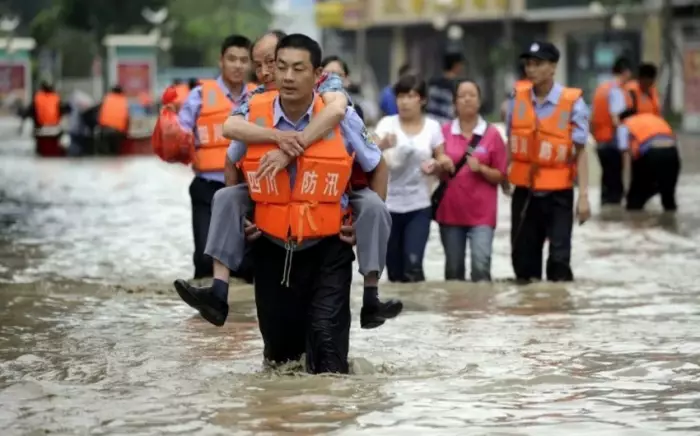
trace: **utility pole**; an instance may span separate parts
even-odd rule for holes
[[[674,72],[674,57],[675,47],[672,23],[673,13],[672,4],[671,0],[662,0],[661,17],[661,32],[663,52],[663,63],[665,68],[668,72],[668,81],[665,88],[663,107],[664,115],[669,116],[672,112],[672,99]]]
[[[355,34],[355,56],[357,65],[358,77],[358,83],[360,84],[364,83],[366,61],[367,55],[366,51],[367,45],[367,17],[368,15],[366,7],[368,6],[368,2],[364,0],[357,0],[356,5],[359,9],[355,12],[358,14],[358,22]]]

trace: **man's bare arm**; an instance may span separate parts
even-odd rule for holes
[[[389,175],[388,167],[382,156],[381,156],[379,163],[371,173],[367,173],[369,184],[370,189],[377,193],[384,202],[386,200]]]
[[[320,95],[326,107],[317,115],[312,118],[309,124],[302,132],[302,136],[305,148],[326,136],[344,119],[348,104],[348,99],[345,93],[340,91],[334,92],[329,91]]]
[[[233,186],[239,184],[241,179],[237,168],[233,162],[227,157],[226,158],[224,171],[225,185],[228,186]]]
[[[241,115],[229,116],[223,126],[223,136],[228,139],[234,140],[249,144],[254,144],[277,143],[279,139],[279,131],[275,129],[262,127],[248,121]]]
[[[577,150],[577,172],[579,192],[583,197],[588,195],[589,180],[588,155],[585,145],[576,144]]]

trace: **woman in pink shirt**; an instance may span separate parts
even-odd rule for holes
[[[507,167],[507,152],[503,139],[495,127],[488,124],[479,114],[481,103],[481,93],[477,84],[469,80],[464,80],[458,83],[454,99],[456,119],[443,125],[443,133],[445,140],[445,153],[456,163],[465,155],[473,134],[481,136],[466,164],[450,179],[437,211],[436,220],[440,227],[440,234],[446,257],[445,280],[465,280],[465,261],[467,241],[469,240],[471,264],[471,281],[490,281],[492,246],[497,217],[498,187],[505,178]]]

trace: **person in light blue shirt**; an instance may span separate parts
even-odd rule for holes
[[[623,187],[622,156],[617,146],[616,141],[615,129],[620,125],[620,117],[628,109],[625,93],[623,88],[632,76],[632,64],[628,59],[621,57],[615,60],[612,69],[613,78],[600,85],[596,91],[593,101],[593,112],[591,120],[591,127],[593,136],[597,143],[596,151],[601,165],[601,205],[618,205],[622,202],[623,194]]]
[[[197,171],[189,189],[192,207],[192,222],[194,242],[194,252],[193,256],[194,270],[194,278],[212,277],[213,273],[213,261],[204,254],[211,217],[211,207],[214,195],[217,191],[225,186],[223,169],[225,164],[225,153],[221,157],[221,170],[205,172]],[[249,49],[251,44],[248,38],[238,35],[231,35],[222,42],[220,63],[221,74],[215,81],[233,107],[237,106],[245,96],[245,81],[250,65]],[[195,147],[199,148],[199,138],[197,123],[202,107],[202,86],[198,86],[189,93],[178,114],[178,120],[181,128],[194,134]]]
[[[568,118],[571,134],[570,144],[574,147],[575,162],[569,163],[577,169],[578,177],[579,197],[574,207],[573,180],[569,180],[561,189],[548,191],[534,190],[530,184],[524,187],[511,171],[510,180],[516,185],[512,195],[511,220],[511,254],[516,280],[524,283],[542,279],[543,261],[543,248],[545,241],[549,240],[549,254],[546,267],[546,278],[551,281],[573,281],[573,273],[570,265],[573,219],[576,212],[581,224],[590,217],[590,207],[588,201],[588,162],[585,148],[589,132],[589,110],[581,97],[574,102]],[[553,80],[560,54],[558,49],[550,42],[535,42],[520,57],[525,63],[525,72],[532,85],[528,99],[523,88],[516,98],[529,100],[537,120],[544,120],[551,116],[559,105],[564,87]],[[506,118],[506,130],[512,154],[516,152],[512,145],[511,134],[515,103],[514,99],[509,102]],[[531,173],[531,180],[537,177],[545,177],[544,171],[535,171]],[[519,100],[518,114],[524,114],[527,106],[520,106],[523,100]],[[539,145],[541,154],[545,143]],[[537,167],[530,163],[531,171]],[[535,121],[535,126],[540,125],[539,121]]]
[[[352,237],[343,234],[308,240],[300,244],[278,239],[252,228],[250,237],[256,239],[253,246],[254,281],[258,319],[265,346],[264,356],[269,362],[278,363],[298,360],[302,354],[306,354],[306,369],[311,373],[347,373],[350,318],[349,302],[352,273]],[[275,129],[288,132],[305,130],[312,117],[319,115],[312,109],[318,96],[313,90],[320,70],[321,52],[319,44],[304,35],[294,34],[280,40],[276,48],[276,82],[280,91],[272,103],[272,120]],[[347,151],[353,155],[356,162],[372,177],[386,177],[386,171],[382,174],[382,159],[380,150],[367,136],[355,111],[350,107],[345,107],[346,113],[340,127]],[[273,149],[261,159],[256,178],[260,180],[286,168],[290,174],[290,183],[295,184],[296,170],[295,158],[281,149]],[[242,142],[234,141],[229,148],[228,158],[233,162],[241,161],[247,148]],[[264,96],[253,96],[248,104],[267,104]],[[342,202],[347,205],[349,200],[344,194]]]
[[[625,156],[625,160],[630,167],[631,180],[626,198],[626,209],[633,211],[643,210],[646,203],[656,194],[660,194],[662,206],[666,212],[675,212],[677,208],[675,193],[681,167],[680,157],[677,147],[676,138],[670,125],[661,117],[652,113],[636,114],[632,112],[626,112],[621,115],[621,122],[617,130],[617,144],[619,149]]]

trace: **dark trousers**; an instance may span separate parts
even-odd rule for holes
[[[543,251],[545,240],[549,240],[549,255],[547,260],[546,271],[547,281],[573,281],[573,275],[570,265],[571,243],[574,213],[573,207],[574,195],[573,189],[550,192],[544,195],[534,195],[526,188],[516,187],[513,193],[511,207],[511,230],[512,262],[516,278],[519,282],[527,282],[542,279]]]
[[[386,265],[389,282],[420,282],[425,280],[423,269],[423,259],[429,235],[432,216],[432,208],[427,208],[405,213],[391,213],[392,222],[391,231],[388,243]]]
[[[304,250],[293,252],[290,262],[286,260],[287,250],[264,237],[251,244],[253,248],[255,297],[259,326],[264,342],[264,356],[267,361],[276,364],[299,360],[302,354],[306,352],[306,368],[309,373],[348,373],[349,332],[351,323],[350,294],[354,254],[351,246],[336,237],[325,238],[315,245]],[[282,284],[285,265],[291,265],[289,287]]]
[[[642,210],[649,199],[653,197],[656,193],[660,194],[663,207],[665,211],[675,211],[677,207],[675,193],[681,167],[680,158],[676,147],[666,147],[662,148],[651,148],[644,154],[632,162],[630,187],[626,199],[626,210]]]
[[[95,153],[101,155],[118,155],[123,143],[126,139],[126,134],[114,129],[103,127],[100,132],[96,147]]]
[[[615,143],[598,145],[597,152],[601,167],[601,205],[617,205],[621,204],[624,192],[623,179],[623,165],[622,154],[617,147]]]
[[[195,177],[189,187],[189,191],[191,199],[192,215],[192,225],[194,241],[194,252],[193,256],[194,272],[194,279],[204,278],[213,276],[213,260],[204,254],[210,225],[212,200],[216,191],[224,187],[224,183],[204,179],[200,177]]]

